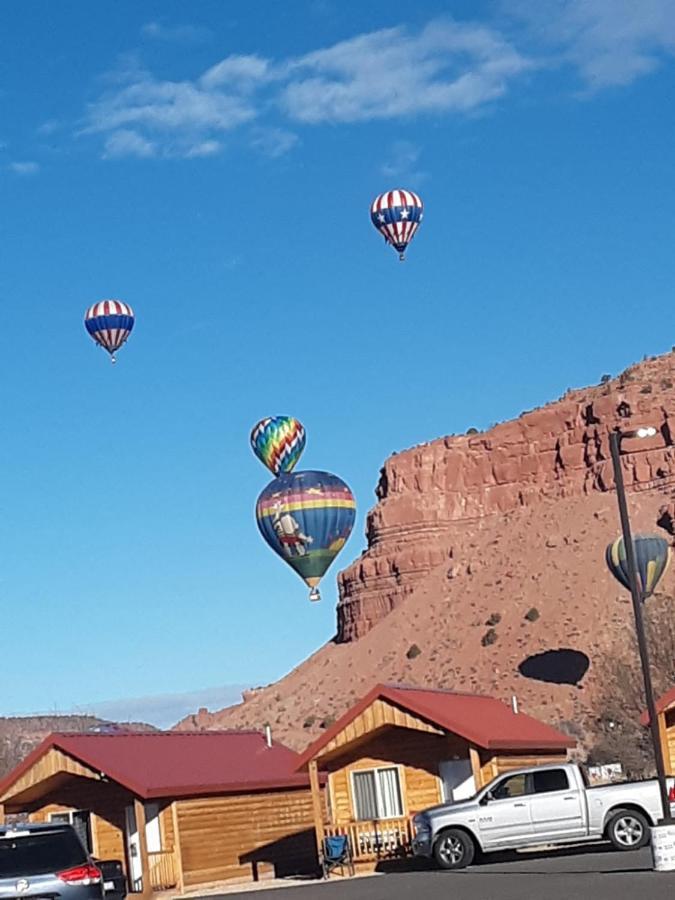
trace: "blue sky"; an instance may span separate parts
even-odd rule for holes
[[[383,460],[394,450],[510,417],[675,343],[673,292],[675,4],[670,0],[514,0],[510,2],[227,2],[8,2],[3,5],[0,88],[0,277],[3,440],[0,444],[0,599],[4,613],[3,669],[12,675],[0,712],[82,708],[125,698],[208,697],[221,685],[262,684],[280,676],[334,634],[335,573],[364,549],[363,524]],[[252,509],[267,476],[248,448],[248,433],[255,420],[267,414],[295,414],[308,429],[304,466],[332,470],[352,485],[361,510],[355,533],[323,585],[323,604],[308,604],[304,584],[260,541]],[[371,227],[367,211],[374,194],[399,185],[421,193],[426,217],[403,266]],[[135,308],[138,325],[114,368],[81,327],[84,308],[104,297],[121,297]]]

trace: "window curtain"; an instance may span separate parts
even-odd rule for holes
[[[354,798],[356,817],[359,820],[373,820],[378,818],[378,812],[375,781],[375,773],[371,771],[365,772],[354,773],[353,778]]]
[[[403,815],[401,794],[398,769],[395,768],[379,769],[378,774],[380,802],[380,818],[395,818]]]

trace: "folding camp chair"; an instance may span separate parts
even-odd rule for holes
[[[347,835],[336,835],[338,836],[325,837],[323,841],[321,859],[323,878],[327,879],[331,871],[339,867],[343,876],[344,874],[345,866],[350,875],[355,875],[354,865],[349,840]]]

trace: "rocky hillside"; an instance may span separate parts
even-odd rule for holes
[[[257,726],[269,720],[279,737],[300,748],[377,681],[390,680],[484,692],[508,699],[516,694],[522,708],[589,741],[601,726],[607,660],[631,651],[632,616],[629,598],[606,571],[603,550],[619,530],[607,436],[616,426],[626,430],[648,422],[658,429],[655,439],[624,441],[624,469],[635,529],[673,531],[675,488],[675,453],[671,431],[675,408],[675,353],[639,364],[593,388],[571,391],[560,400],[482,433],[446,437],[394,455],[384,464],[376,491],[378,501],[367,520],[368,550],[339,576],[340,597],[336,638],[276,684],[247,695],[243,704],[212,714],[202,711],[180,723],[183,728]],[[664,592],[673,592],[675,569],[665,579]]]
[[[4,776],[20,762],[49,734],[57,731],[84,732],[102,728],[111,729],[122,726],[107,722],[92,716],[62,715],[48,716],[0,717],[0,779]],[[123,725],[125,730],[154,730],[151,726],[140,723],[132,723]]]

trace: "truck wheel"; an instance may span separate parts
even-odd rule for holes
[[[650,838],[650,826],[645,816],[640,812],[631,809],[629,810],[617,810],[612,816],[607,827],[607,835],[612,844],[617,850],[626,851],[640,849],[648,843]]]
[[[434,846],[434,857],[440,868],[447,869],[460,869],[469,866],[473,861],[475,854],[475,847],[471,838],[463,831],[459,829],[448,829],[440,834]]]

